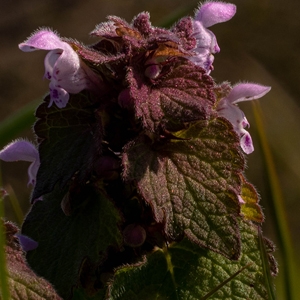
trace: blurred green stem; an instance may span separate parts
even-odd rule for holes
[[[8,285],[7,269],[6,264],[5,243],[6,245],[5,237],[4,224],[3,220],[4,212],[3,196],[4,195],[0,194],[0,299],[4,300],[8,300],[12,298],[10,298],[10,293]],[[0,174],[0,187],[2,186],[2,182],[1,173]],[[0,192],[1,194],[1,189]]]
[[[283,272],[285,294],[286,296],[286,300],[297,300],[294,296],[293,273],[293,266],[295,263],[290,233],[288,226],[287,218],[283,201],[283,197],[274,162],[273,156],[270,148],[268,142],[264,128],[261,108],[257,102],[252,102],[254,115],[258,130],[259,137],[265,159],[272,196],[272,201],[270,201],[272,208],[275,213],[274,218],[275,228],[279,245],[282,255],[281,271]]]

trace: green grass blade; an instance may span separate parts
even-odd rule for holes
[[[258,130],[259,137],[265,160],[273,201],[270,201],[274,213],[275,229],[280,249],[282,253],[282,257],[281,272],[283,272],[284,284],[284,289],[286,300],[296,300],[294,291],[293,278],[293,265],[295,262],[289,228],[287,224],[287,218],[283,200],[283,197],[272,153],[265,133],[261,109],[258,102],[253,102],[253,110],[256,123]]]
[[[3,220],[4,212],[3,196],[0,190],[0,299],[5,300],[9,300],[10,298],[10,293],[8,285],[8,281],[6,264],[5,245],[6,244],[5,239],[5,235],[4,228],[2,220]],[[0,188],[2,185],[1,172],[0,175]]]
[[[171,27],[174,24],[181,18],[189,14],[197,7],[198,2],[195,2],[191,4],[185,4],[174,10],[161,20],[159,22],[159,26],[161,26],[167,28]]]
[[[212,290],[202,298],[200,299],[202,300],[206,300],[208,299],[215,293],[225,285],[233,279],[238,275],[244,270],[252,264],[250,263],[249,263],[243,267],[236,272],[227,279],[220,284]]]
[[[268,256],[265,244],[263,240],[262,232],[260,227],[258,227],[258,233],[259,245],[261,256],[263,268],[265,282],[268,294],[268,299],[273,300],[277,299],[276,298],[274,287],[273,279],[271,276],[270,268],[268,258]]]
[[[16,217],[19,226],[20,225],[23,223],[24,218],[24,214],[21,207],[16,195],[13,189],[9,184],[6,188],[6,189],[8,193],[10,202],[12,206],[13,211]]]

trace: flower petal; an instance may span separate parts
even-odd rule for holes
[[[251,136],[250,135],[245,129],[244,131],[244,135],[241,137],[240,142],[241,147],[243,151],[247,154],[249,154],[253,152],[254,150],[254,148]]]
[[[53,70],[57,61],[59,57],[62,53],[63,52],[61,49],[57,49],[48,52],[44,60],[45,72],[44,77],[49,80],[53,79],[52,78]]]
[[[36,182],[36,178],[37,174],[40,164],[39,158],[38,160],[34,161],[28,168],[28,175],[29,179],[28,186],[30,185],[35,186]]]
[[[252,100],[260,98],[270,91],[272,87],[251,83],[242,83],[234,86],[231,91],[226,98],[228,102],[233,104],[239,102]]]
[[[66,106],[68,102],[69,98],[69,93],[61,87],[55,86],[55,82],[51,81],[49,85],[50,93],[50,101],[48,106],[50,108],[54,101],[57,106],[57,107],[62,108]]]
[[[38,242],[35,241],[27,236],[26,236],[22,234],[17,234],[15,235],[18,239],[21,247],[25,252],[30,251],[36,249],[38,246]]]
[[[20,161],[18,160],[32,162],[28,169],[28,173],[29,179],[28,185],[31,185],[30,184],[34,186],[36,182],[36,177],[37,173],[40,163],[38,150],[36,148],[33,144],[27,141],[23,140],[18,140],[13,142],[8,145],[2,150],[0,152],[0,159],[7,162]]]
[[[203,68],[208,72],[210,72],[212,68],[212,64],[214,60],[214,56],[212,54],[216,53],[220,51],[216,38],[212,31],[205,28],[202,23],[198,21],[193,21],[193,32],[194,30],[193,36],[196,40],[196,47],[193,51],[197,54],[188,58],[197,65],[201,66]]]
[[[27,40],[22,43],[19,44],[19,49],[25,52],[29,52],[37,50],[49,50],[60,49],[64,49],[64,44],[66,44],[65,42],[61,41],[60,37],[54,32],[49,29],[42,29],[38,31],[37,31],[30,36]]]
[[[245,204],[246,203],[240,195],[238,195],[238,199],[240,204]]]
[[[226,3],[220,2],[208,2],[204,4],[203,4],[196,13],[195,18],[195,20],[202,22],[203,26],[207,28],[215,24],[225,22],[229,20],[235,15],[236,11],[236,6],[233,4]]]
[[[39,160],[39,155],[37,150],[35,146],[31,143],[27,141],[23,140],[18,140],[13,142],[8,145],[2,150],[0,152],[0,158],[4,161],[11,162],[20,160],[24,161],[33,162],[37,160]]]
[[[220,101],[220,102],[217,109],[220,116],[222,116],[229,120],[233,125],[234,129],[238,131],[238,128],[243,127],[241,128],[245,128],[243,126],[245,118],[245,116],[242,110],[237,106],[233,104],[228,103],[226,100],[226,98],[225,98]]]

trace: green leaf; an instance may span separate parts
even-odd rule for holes
[[[11,297],[10,299],[42,300],[59,300],[61,299],[56,292],[49,282],[42,278],[37,276],[28,266],[25,259],[24,253],[20,247],[18,243],[17,238],[13,235],[18,232],[18,228],[13,224],[7,221],[5,225],[7,237],[7,245],[5,249],[7,261],[8,277],[8,284],[10,291]],[[0,296],[1,294],[1,288],[0,290]],[[2,227],[2,221],[1,224]]]
[[[256,227],[250,222],[242,221],[240,225],[242,244],[242,255],[238,261],[232,261],[217,253],[200,248],[185,239],[178,243],[174,243],[164,249],[157,249],[146,258],[144,262],[134,266],[125,266],[117,270],[110,286],[108,299],[113,300],[136,300],[141,299],[145,300],[162,299],[171,299],[178,300],[185,299],[196,300],[205,299],[208,293],[215,289],[215,293],[210,296],[209,300],[229,300],[238,299],[265,300],[269,299],[265,283],[262,263],[260,255],[259,244]],[[226,280],[232,276],[231,280],[226,284]]]
[[[127,180],[136,181],[140,193],[153,210],[155,218],[158,222],[165,222],[165,231],[168,237],[175,240],[185,235],[192,241],[199,245],[210,249],[232,259],[238,259],[240,252],[240,239],[237,221],[240,210],[238,198],[241,184],[239,174],[242,170],[244,165],[244,160],[240,150],[238,138],[232,130],[231,124],[224,119],[217,118],[210,121],[200,121],[192,125],[188,129],[175,133],[177,139],[168,140],[162,143],[151,144],[146,137],[141,137],[128,145],[123,158],[124,175]]]
[[[50,194],[44,197],[43,201],[37,201],[33,206],[25,221],[22,229],[22,233],[30,237],[40,244],[35,250],[28,252],[27,257],[28,262],[31,267],[38,275],[42,276],[51,282],[55,287],[62,297],[70,296],[71,288],[78,283],[80,272],[84,262],[88,261],[91,270],[95,267],[107,257],[109,247],[120,248],[122,241],[122,236],[118,227],[121,222],[121,217],[111,201],[100,191],[92,188],[86,190],[86,196],[83,195],[81,204],[69,217],[63,214],[60,204],[65,193],[58,189],[56,189]]]
[[[77,175],[81,180],[85,180],[92,168],[95,157],[101,153],[101,138],[102,132],[100,119],[95,113],[94,101],[88,93],[84,92],[79,94],[71,95],[68,104],[65,108],[58,108],[55,104],[48,108],[49,96],[46,97],[44,102],[39,106],[36,112],[36,117],[39,118],[34,127],[35,132],[39,139],[39,152],[41,163],[37,176],[37,181],[32,198],[34,200],[47,193],[51,192],[57,182],[63,187],[69,179],[78,171]]]

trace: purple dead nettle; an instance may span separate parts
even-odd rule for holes
[[[44,61],[45,69],[45,73],[44,77],[50,80],[49,89],[50,87],[50,99],[49,108],[54,101],[57,107],[62,108],[67,105],[69,98],[69,93],[75,94],[80,92],[85,89],[94,89],[98,84],[100,79],[79,57],[70,45],[62,40],[56,33],[48,29],[42,29],[32,34],[28,39],[19,45],[20,49],[25,52],[29,52],[37,50],[49,50],[49,52],[46,56]]]
[[[217,110],[220,116],[224,117],[229,120],[232,124],[234,129],[240,138],[240,144],[243,151],[247,154],[253,153],[254,149],[252,139],[248,131],[245,130],[245,128],[250,126],[242,110],[238,108],[236,104],[239,102],[248,101],[260,98],[270,91],[271,87],[261,85],[252,83],[241,83],[234,86],[227,96],[223,98],[218,102],[217,106]]]
[[[28,174],[29,178],[28,185],[34,186],[36,183],[36,177],[40,163],[39,155],[38,151],[35,146],[31,143],[27,141],[23,140],[16,140],[8,145],[0,151],[0,159],[7,162],[12,162],[21,160],[22,161],[27,161],[31,163],[28,169]]]
[[[214,60],[213,54],[220,52],[215,35],[207,28],[218,23],[225,22],[229,20],[235,15],[236,11],[236,6],[232,4],[220,2],[207,2],[202,5],[199,8],[196,12],[193,24],[193,36],[196,40],[197,43],[194,51],[196,55],[188,58],[196,64],[204,68],[207,72],[209,74],[213,68],[212,64]]]

